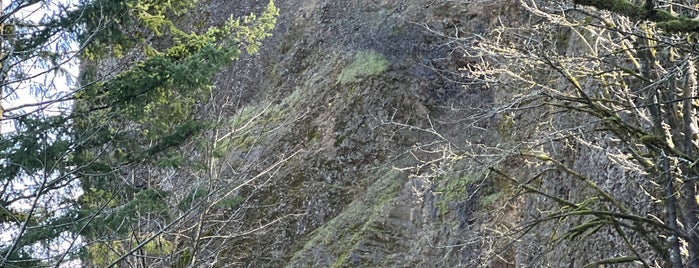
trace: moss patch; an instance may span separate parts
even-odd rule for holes
[[[360,51],[354,58],[353,62],[346,66],[338,76],[338,81],[342,84],[359,82],[368,77],[374,77],[380,75],[388,69],[389,63],[382,54],[374,51]]]
[[[516,131],[515,122],[512,116],[507,114],[502,114],[501,118],[498,122],[497,127],[497,131],[500,137],[503,138],[509,138],[513,136],[511,135],[514,135]]]
[[[503,198],[503,193],[502,191],[498,191],[498,192],[493,193],[483,197],[480,199],[480,203],[482,207],[487,207],[491,205],[492,205],[498,201]]]
[[[303,245],[303,249],[297,252],[290,262],[289,266],[298,267],[310,267],[314,265],[312,256],[314,249],[319,247],[332,256],[333,260],[330,267],[341,267],[345,265],[350,253],[367,237],[374,235],[376,231],[375,223],[384,215],[384,211],[404,183],[401,174],[393,170],[388,170],[369,187],[363,197],[359,198],[348,206],[342,213],[315,231],[307,242]]]
[[[450,203],[463,201],[469,197],[468,191],[469,187],[482,181],[485,175],[485,172],[465,172],[458,175],[449,176],[441,178],[437,190],[440,197],[436,204],[439,215],[446,215],[450,210]]]

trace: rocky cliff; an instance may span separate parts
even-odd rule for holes
[[[474,84],[460,68],[470,63],[438,34],[455,26],[471,28],[474,33],[485,31],[491,17],[504,9],[498,4],[469,6],[437,1],[285,1],[277,3],[281,11],[278,25],[259,53],[240,61],[217,79],[216,110],[245,122],[233,127],[249,133],[233,143],[224,160],[244,166],[255,175],[282,158],[292,155],[263,178],[236,194],[249,197],[239,219],[241,230],[254,229],[267,223],[272,223],[259,231],[215,243],[218,257],[214,265],[256,267],[318,267],[363,266],[388,267],[475,266],[495,260],[485,256],[508,255],[493,251],[492,241],[484,238],[490,216],[481,215],[493,201],[485,202],[480,198],[500,191],[486,179],[485,165],[460,159],[465,151],[478,151],[478,146],[497,143],[493,114],[488,113],[494,93],[482,85]],[[223,18],[228,13],[242,15],[259,10],[266,2],[231,3],[211,1],[210,18]],[[219,174],[227,180],[246,180],[247,176],[236,174],[234,167]]]
[[[234,200],[227,209],[207,210],[203,233],[216,233],[202,245],[182,240],[176,246],[202,255],[192,265],[247,267],[494,267],[581,266],[602,252],[614,256],[614,246],[600,236],[582,247],[557,249],[546,241],[553,236],[546,224],[525,237],[518,237],[520,225],[551,205],[537,197],[517,196],[515,187],[488,169],[496,165],[523,176],[531,173],[532,164],[518,157],[513,145],[536,133],[537,112],[516,114],[507,106],[514,94],[483,82],[477,71],[486,67],[476,58],[463,52],[477,40],[470,37],[487,35],[497,25],[527,25],[532,22],[516,1],[480,1],[384,0],[360,1],[290,0],[276,2],[281,14],[272,37],[266,40],[259,53],[246,57],[218,76],[216,94],[202,110],[201,118],[219,119],[221,133],[211,133],[219,152],[205,173],[180,174],[160,184],[185,196],[190,185],[202,185],[214,182],[223,185],[239,185],[225,197]],[[233,14],[239,16],[262,10],[266,1],[209,1],[200,9],[209,24]],[[574,158],[576,168],[617,174],[599,151],[562,150],[558,156]],[[570,199],[585,200],[584,191],[575,196],[576,182],[560,180],[554,175],[541,179],[543,187],[559,192],[572,191]],[[619,182],[608,181],[606,186],[623,192]]]

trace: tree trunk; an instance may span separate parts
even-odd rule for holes
[[[5,53],[5,49],[4,45],[5,41],[4,32],[4,21],[0,21],[0,60],[0,76],[0,84],[4,84],[5,80],[5,63],[7,59]],[[0,135],[2,135],[2,129],[4,114],[4,109],[2,105],[2,100],[4,100],[4,87],[0,87]],[[0,0],[0,17],[4,17],[3,9],[2,9],[4,2]]]
[[[696,186],[698,178],[695,167],[683,160],[680,165],[684,181],[683,187],[684,201],[685,226],[687,238],[689,255],[688,266],[694,268],[699,268],[699,226],[696,225],[699,223],[699,208],[696,197]],[[682,89],[683,106],[682,110],[683,112],[684,138],[681,143],[682,149],[685,154],[691,157],[690,161],[697,158],[694,152],[694,148],[693,139],[696,134],[695,123],[695,110],[692,106],[692,102],[697,86],[695,61],[690,60],[688,64],[687,77],[687,85]]]
[[[679,232],[677,210],[677,199],[675,195],[675,189],[673,181],[673,176],[670,167],[670,159],[661,148],[659,152],[660,167],[656,169],[660,176],[660,185],[664,185],[666,217],[666,223],[670,231],[667,240],[669,246],[668,251],[669,258],[673,268],[683,268],[680,250]],[[663,95],[658,87],[649,87],[645,93],[646,97],[646,104],[651,114],[652,126],[651,134],[663,141],[669,140],[663,126],[663,110],[662,112]],[[641,73],[648,81],[655,81],[659,75],[653,71],[656,59],[654,57],[654,46],[650,38],[645,38],[640,41],[638,49],[641,62],[642,62]],[[648,28],[642,26],[642,30],[646,31],[647,36],[653,35]]]

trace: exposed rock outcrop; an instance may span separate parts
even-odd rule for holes
[[[241,121],[231,129],[243,126],[246,134],[234,141],[220,161],[219,179],[233,184],[244,181],[274,165],[276,161],[294,155],[272,169],[252,185],[240,189],[236,194],[246,198],[243,215],[236,217],[237,229],[229,231],[236,235],[209,244],[216,257],[205,262],[217,266],[270,267],[502,267],[551,265],[557,267],[578,262],[552,255],[540,256],[541,252],[571,253],[541,246],[548,234],[543,231],[523,238],[523,242],[510,243],[510,231],[547,203],[536,199],[509,198],[511,187],[486,169],[494,164],[517,170],[524,175],[529,164],[508,151],[507,143],[515,142],[508,116],[497,109],[512,96],[474,80],[470,71],[482,67],[456,48],[470,45],[469,36],[487,33],[493,25],[503,23],[525,25],[524,14],[513,1],[475,1],[469,4],[446,1],[417,0],[411,1],[311,1],[292,0],[278,2],[281,13],[277,27],[257,55],[249,56],[218,76],[214,108],[201,112],[208,118],[212,110]],[[211,23],[230,14],[243,15],[260,10],[266,4],[258,1],[212,1],[203,6]],[[596,172],[618,173],[597,155],[603,151],[561,151],[560,157],[575,159],[574,166],[583,169],[594,165]],[[569,192],[576,184],[558,184],[549,177],[543,180],[544,188]],[[608,181],[605,187],[615,188],[621,182]],[[579,251],[578,260],[586,259],[588,252]],[[593,243],[584,247],[598,247],[600,243]],[[250,163],[243,170],[240,163]]]

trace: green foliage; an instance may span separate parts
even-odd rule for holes
[[[153,256],[161,256],[171,254],[173,251],[174,247],[173,243],[161,237],[159,237],[150,241],[143,246],[143,249],[146,254]],[[149,234],[141,239],[145,240],[153,234]],[[133,241],[132,245],[133,247],[137,246],[137,241]]]
[[[85,0],[78,3],[76,9],[57,10],[55,14],[44,19],[40,28],[14,18],[0,21],[9,25],[3,37],[14,53],[3,61],[3,66],[22,66],[21,61],[35,62],[60,70],[63,59],[73,56],[62,47],[65,38],[76,38],[84,47],[77,55],[85,66],[81,80],[83,86],[72,93],[74,104],[71,111],[53,116],[36,113],[16,116],[16,132],[0,136],[0,181],[5,187],[0,202],[0,222],[4,229],[26,223],[27,228],[10,247],[0,246],[1,259],[0,267],[11,261],[32,259],[29,246],[48,245],[64,233],[80,234],[89,244],[86,255],[97,266],[109,264],[124,252],[122,241],[128,234],[145,230],[171,221],[170,193],[154,188],[140,189],[128,184],[128,173],[145,165],[176,168],[187,162],[181,155],[170,153],[210,126],[208,122],[196,119],[197,105],[206,102],[212,94],[214,74],[234,62],[243,52],[255,53],[275,25],[279,11],[272,1],[261,14],[238,19],[231,18],[221,25],[189,32],[179,27],[173,17],[188,13],[197,1],[173,0]],[[172,246],[155,239],[157,245],[149,243],[144,248],[147,254],[169,254]],[[17,209],[17,204],[30,204],[34,197],[56,203],[56,210],[38,205],[31,210]],[[101,60],[114,61],[129,67],[125,69],[95,70],[104,67]],[[28,181],[37,185],[26,185],[28,190],[11,189],[18,183]],[[146,39],[156,36],[164,41],[151,46]],[[128,54],[138,56],[133,63],[119,58]],[[81,187],[83,194],[77,199],[72,192]],[[23,262],[30,266],[43,265],[38,261]],[[8,36],[10,30],[28,34]],[[190,203],[201,196],[194,195],[189,197]],[[20,76],[25,69],[12,70]],[[97,75],[113,72],[106,78]],[[236,200],[230,200],[228,205],[235,206]],[[143,218],[150,220],[144,225]]]
[[[179,32],[179,30],[170,19],[166,18],[167,12],[170,12],[175,15],[180,15],[196,5],[197,0],[184,1],[180,0],[171,1],[153,0],[144,0],[140,1],[127,1],[123,4],[130,10],[133,18],[139,22],[154,35],[160,37],[163,35],[163,30],[166,29],[172,32]]]
[[[271,36],[270,31],[276,26],[276,19],[279,14],[279,9],[275,6],[273,1],[271,0],[258,19],[255,14],[251,14],[242,20],[230,18],[228,24],[229,30],[235,32],[231,39],[236,43],[242,43],[246,48],[246,52],[251,54],[259,52],[260,40],[265,38]],[[252,23],[252,26],[244,26],[244,25]]]
[[[177,169],[185,163],[185,158],[181,155],[168,155],[162,157],[158,159],[157,166],[160,168],[173,168]]]
[[[21,180],[25,183],[33,181],[41,182],[36,188],[46,195],[50,195],[60,191],[65,187],[65,180],[53,179],[69,177],[71,140],[67,134],[69,128],[64,117],[40,117],[32,115],[28,115],[17,120],[16,132],[0,136],[0,183],[4,185],[0,198],[0,223],[5,228],[26,223],[26,230],[21,238],[16,241],[14,250],[4,246],[0,247],[1,257],[9,256],[8,260],[22,261],[19,266],[27,265],[31,267],[42,263],[37,260],[32,260],[28,247],[37,241],[50,241],[56,238],[62,231],[71,231],[71,225],[65,225],[73,220],[66,217],[56,217],[50,209],[37,209],[29,211],[17,205],[18,203],[29,204],[35,198],[29,194],[37,191],[33,189],[23,190],[16,190],[15,187],[23,187]],[[8,255],[9,250],[13,251]]]
[[[86,253],[86,258],[89,259],[91,264],[97,267],[105,267],[110,264],[119,257],[121,252],[123,252],[122,246],[119,242],[115,241],[105,241],[101,242],[97,242],[87,246]]]
[[[169,195],[169,193],[165,191],[153,189],[147,189],[140,191],[136,194],[131,202],[125,204],[121,210],[125,212],[136,212],[144,214],[153,213],[166,218],[169,217],[169,208],[167,202],[167,198]]]
[[[63,166],[67,160],[66,153],[69,149],[70,145],[70,138],[67,134],[69,129],[66,125],[66,118],[60,117],[39,117],[30,115],[16,120],[17,126],[17,131],[0,137],[0,159],[5,160],[0,162],[0,182],[5,184],[7,180],[21,175],[36,174],[40,173],[48,175],[54,172],[64,171]]]
[[[194,202],[198,201],[200,198],[205,197],[209,194],[209,191],[205,189],[201,188],[194,188],[196,189],[192,189],[190,193],[183,199],[179,202],[177,207],[178,207],[180,211],[185,211],[189,210],[192,206]]]
[[[358,82],[367,77],[378,76],[387,70],[389,66],[389,63],[382,54],[374,51],[360,51],[354,58],[353,62],[344,68],[338,77],[338,81],[344,84],[347,83],[353,83]]]
[[[107,209],[108,213],[99,214],[94,218],[89,226],[82,230],[82,235],[88,239],[99,238],[103,234],[109,234],[113,237],[116,235],[127,235],[132,232],[134,227],[139,225],[141,218],[148,218],[162,222],[170,219],[170,208],[167,202],[167,198],[171,195],[169,193],[161,190],[151,189],[138,190],[130,193],[123,193],[121,199],[110,198],[111,208]],[[90,206],[84,206],[84,213],[97,213],[99,210]],[[90,198],[94,198],[94,193],[85,193],[81,199]],[[112,193],[105,191],[101,192],[114,198],[115,197]],[[122,203],[124,199],[129,199],[124,203]]]
[[[129,0],[125,1],[103,0],[95,0],[93,1],[84,1],[81,6],[71,13],[62,21],[60,25],[73,27],[84,25],[84,30],[75,29],[79,33],[78,37],[80,42],[86,44],[86,50],[81,56],[85,59],[94,60],[112,57],[120,58],[127,52],[139,45],[143,45],[147,36],[162,36],[166,34],[183,34],[167,16],[172,15],[180,15],[185,13],[199,1],[173,0]]]
[[[191,120],[186,122],[181,125],[177,126],[173,133],[166,136],[160,137],[160,141],[146,151],[149,156],[151,156],[167,149],[180,146],[187,140],[198,133],[202,130],[202,124],[197,121]]]
[[[134,126],[141,133],[123,132],[118,128],[103,129],[100,137],[113,141],[116,135],[119,140],[123,139],[125,145],[118,145],[121,151],[134,153],[144,150],[132,145],[158,143],[150,149],[146,149],[148,156],[181,144],[185,140],[201,130],[202,125],[193,121],[193,109],[196,103],[207,100],[212,88],[212,76],[239,56],[241,46],[250,52],[257,51],[261,41],[275,25],[278,11],[271,1],[259,19],[252,15],[243,20],[230,19],[225,25],[210,28],[204,34],[186,33],[170,28],[174,35],[173,44],[163,52],[158,52],[107,82],[95,83],[79,94],[75,112],[80,115],[90,115],[77,121],[79,128],[86,128],[101,125],[107,120],[118,126]],[[126,157],[125,161],[135,161],[132,155]]]
[[[4,257],[7,256],[10,261],[11,259],[11,265],[6,266],[9,267],[17,268],[24,267],[31,268],[38,267],[44,267],[48,265],[44,262],[25,251],[17,251],[12,254],[11,253],[8,257],[6,250],[0,250],[0,254]]]

